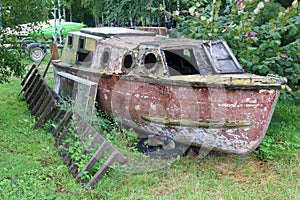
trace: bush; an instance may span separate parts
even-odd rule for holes
[[[281,5],[278,3],[271,3],[273,2],[265,4],[263,9],[261,13],[260,11],[255,18],[254,24],[257,26],[259,26],[269,22],[272,19],[274,19],[278,17],[280,10]]]
[[[298,1],[294,1],[291,7],[286,9],[280,6],[280,4],[273,2],[265,3],[254,0],[243,1],[243,4],[232,3],[228,0],[216,0],[209,4],[193,3],[186,14],[180,14],[174,11],[173,15],[179,25],[176,31],[191,38],[198,39],[214,39],[225,38],[243,67],[249,72],[261,75],[273,74],[286,77],[288,80],[288,85],[292,90],[291,94],[283,91],[281,98],[288,99],[295,99],[300,100],[300,42],[300,9]]]
[[[13,75],[17,77],[21,77],[24,74],[25,70],[24,66],[21,61],[22,57],[21,53],[19,49],[16,44],[15,40],[10,40],[14,38],[12,36],[10,39],[4,38],[0,29],[0,84],[5,83],[3,82],[8,82],[11,76]],[[4,46],[8,44],[12,45],[8,48],[4,48],[6,47]]]

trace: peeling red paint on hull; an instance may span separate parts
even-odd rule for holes
[[[166,135],[188,142],[193,145],[200,146],[228,153],[245,154],[250,152],[258,146],[262,140],[268,127],[279,93],[277,90],[256,89],[254,90],[235,90],[224,88],[203,88],[183,87],[168,85],[154,84],[121,80],[112,81],[112,79],[103,78],[99,81],[98,102],[102,109],[111,113],[120,120],[120,123],[131,127],[135,127],[140,133]],[[177,120],[178,123],[168,124],[165,120]],[[226,122],[236,122],[232,127],[226,126]],[[161,124],[150,119],[155,118],[161,120]],[[143,119],[143,116],[147,116],[149,120]],[[222,124],[222,126],[217,126],[214,124]],[[246,121],[250,123],[243,123]]]
[[[261,142],[264,137],[273,113],[279,94],[279,90],[275,89],[233,89],[221,85],[217,87],[205,87],[181,86],[163,83],[160,84],[158,80],[152,82],[132,81],[118,75],[106,76],[88,76],[83,73],[79,73],[82,77],[93,81],[98,82],[97,102],[101,109],[115,116],[119,120],[120,124],[130,128],[134,128],[142,137],[147,137],[147,135],[166,135],[172,137],[175,141],[182,142],[191,145],[228,153],[241,154],[246,154],[254,150]],[[66,81],[63,86],[68,88],[72,91],[72,82]]]

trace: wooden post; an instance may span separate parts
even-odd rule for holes
[[[51,45],[50,43],[50,51],[52,56],[51,59],[54,60],[59,60],[58,47],[56,43],[52,43]]]

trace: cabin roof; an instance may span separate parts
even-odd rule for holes
[[[86,28],[80,29],[80,32],[76,32],[76,34],[82,36],[94,39],[102,43],[121,48],[132,49],[136,48],[140,45],[144,46],[160,48],[167,48],[187,46],[198,46],[209,41],[202,41],[189,39],[179,38],[168,38],[156,36],[155,33],[151,32],[144,31],[126,28],[118,27],[97,27],[95,28]]]
[[[115,37],[103,39],[104,40],[98,41],[101,43],[106,44],[117,47],[121,48],[132,49],[137,48],[138,46],[146,41],[150,43],[154,43],[162,39],[158,38],[160,37],[148,36],[137,36],[133,37],[129,36],[122,36],[118,37]]]
[[[97,36],[103,37],[120,36],[155,36],[155,33],[151,32],[138,30],[126,28],[118,27],[96,27],[94,28],[86,28],[80,29],[80,32]]]
[[[202,44],[207,42],[209,41],[200,41],[189,39],[173,39],[169,38],[167,39],[163,37],[155,36],[147,36],[139,35],[134,37],[130,36],[119,36],[108,38],[103,38],[105,39],[98,41],[101,43],[107,44],[113,46],[121,48],[133,49],[138,47],[139,46],[150,47],[166,49],[171,48],[176,48],[180,47],[183,48],[187,46],[198,46],[198,47]]]
[[[140,44],[142,45],[149,46],[154,46],[162,48],[166,48],[170,47],[170,48],[174,47],[178,47],[178,46],[182,47],[183,46],[198,46],[204,43],[209,42],[207,41],[203,41],[188,39],[173,38],[170,38],[163,40],[148,41],[144,41]]]
[[[81,31],[76,31],[74,32],[70,32],[69,34],[79,35],[80,36],[90,38],[96,40],[102,40],[104,37],[93,35],[87,33],[79,32]]]

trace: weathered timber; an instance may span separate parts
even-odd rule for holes
[[[28,78],[31,74],[34,69],[36,69],[36,65],[32,65],[28,72],[25,76],[21,83],[22,86],[24,86],[26,82],[28,79]]]
[[[109,143],[106,140],[103,136],[99,133],[90,125],[86,122],[80,118],[80,116],[76,115],[75,119],[77,120],[73,121],[75,125],[75,129],[74,133],[70,133],[69,138],[73,140],[77,140],[85,144],[88,141],[83,141],[89,138],[88,136],[91,135],[90,141],[87,144],[83,149],[80,156],[89,153],[95,145],[96,143],[100,145],[96,151],[94,152],[89,161],[84,168],[78,171],[78,167],[77,160],[73,160],[70,152],[66,153],[63,159],[66,164],[69,168],[72,173],[76,175],[76,180],[81,182],[85,182],[80,178],[85,171],[89,171],[92,167],[106,155],[106,153],[110,154],[109,158],[106,159],[103,165],[86,185],[88,187],[93,186],[98,182],[112,165],[117,162],[124,164],[127,162],[127,159],[116,149]],[[67,131],[71,128],[72,121],[71,120],[71,115],[74,113],[68,112],[63,119],[57,128],[53,137],[57,137],[56,142],[56,147],[61,146],[65,149],[68,149],[71,143],[65,139],[67,135]],[[73,134],[78,134],[78,137],[77,137]],[[80,127],[76,126],[80,124]],[[83,130],[82,127],[86,127]]]
[[[40,73],[36,65],[33,65],[30,69],[24,80],[21,83],[23,87],[20,93],[24,92],[25,100],[28,104],[31,114],[35,116],[37,120],[34,129],[39,128],[45,122],[50,120],[54,123],[58,124],[53,133],[53,137],[55,138],[55,146],[64,149],[67,153],[63,154],[63,159],[72,173],[76,176],[76,181],[85,182],[88,187],[93,186],[98,182],[112,165],[117,162],[124,164],[128,161],[120,152],[107,142],[105,138],[80,116],[59,106],[61,101],[58,95],[49,87]],[[81,142],[84,147],[79,156],[90,154],[91,158],[84,168],[78,171],[78,160],[72,160],[72,156],[68,149],[70,145],[70,139],[74,141],[77,139]],[[98,161],[105,159],[105,160],[103,165],[90,180],[82,180],[80,178],[85,171],[89,171]],[[111,155],[107,158],[103,157],[107,153]],[[99,147],[95,149],[98,145]]]
[[[61,122],[58,126],[56,130],[54,131],[53,135],[56,139],[59,135],[59,133],[67,123],[69,123],[70,118],[71,118],[73,113],[69,111],[68,113],[67,111],[63,118]]]
[[[30,85],[34,79],[37,73],[38,73],[38,69],[35,68],[32,72],[31,70],[32,73],[28,75],[28,78],[23,86],[22,91],[21,89],[20,93],[26,91],[27,89]]]

